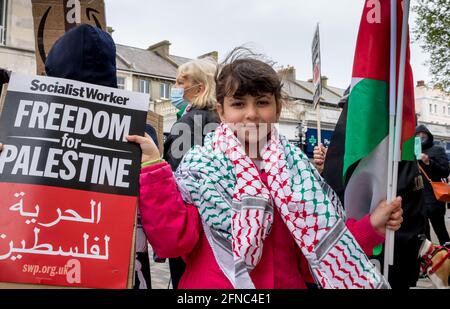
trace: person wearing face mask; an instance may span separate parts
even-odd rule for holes
[[[179,111],[177,114],[177,121],[173,126],[164,144],[164,153],[163,157],[175,172],[184,156],[194,145],[198,145],[202,146],[205,136],[212,131],[218,126],[219,119],[215,111],[216,106],[215,85],[214,79],[217,65],[215,61],[209,58],[193,60],[182,65],[178,69],[176,83],[171,91],[171,102]],[[173,288],[177,289],[179,281],[185,270],[185,264],[182,258],[170,258],[169,261]]]
[[[169,163],[173,171],[176,170],[184,155],[187,151],[195,145],[202,145],[205,135],[215,129],[219,122],[218,117],[214,109],[216,105],[214,76],[216,69],[216,64],[213,59],[206,58],[193,60],[182,65],[178,69],[176,83],[172,88],[171,93],[171,102],[179,111],[177,115],[178,120],[173,126],[164,144],[164,154],[163,158]]]
[[[442,178],[447,178],[449,175],[449,162],[445,152],[444,148],[434,144],[434,138],[430,131],[423,125],[421,125],[416,128],[416,136],[421,137],[422,151],[421,159],[419,162],[420,166],[426,173],[432,181],[441,181]],[[430,221],[441,245],[449,241],[450,241],[450,237],[445,225],[445,203],[437,201],[434,195],[433,189],[428,181],[424,181],[424,205],[423,210],[426,216]],[[430,239],[430,227],[427,219],[426,224],[426,234],[428,239]]]
[[[184,98],[184,93],[185,89],[180,87],[181,88],[172,87],[170,97],[172,105],[178,110],[178,111],[176,115],[178,121],[182,117],[186,111],[187,107],[189,106],[189,102],[187,102]],[[192,88],[196,87],[196,85],[188,89],[185,90],[188,91]]]

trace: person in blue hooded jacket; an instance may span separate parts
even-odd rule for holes
[[[116,46],[111,36],[106,32],[96,27],[89,25],[83,24],[66,32],[52,47],[45,62],[45,69],[48,76],[75,80],[79,81],[108,87],[117,88],[116,63]],[[144,289],[151,288],[150,265],[149,261],[147,240],[140,224],[140,219],[138,213],[138,222],[136,236],[136,260],[134,289]],[[147,124],[145,130],[157,145],[156,131],[153,127]]]
[[[115,44],[111,36],[106,32],[96,27],[89,25],[83,24],[70,30],[57,40],[49,52],[45,64],[45,71],[48,76],[75,80],[88,83],[109,87],[117,88],[116,63],[116,49]]]

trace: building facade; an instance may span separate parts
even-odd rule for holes
[[[0,67],[8,70],[31,74],[35,74],[36,70],[34,32],[31,3],[31,0],[0,0]]]
[[[175,84],[177,67],[191,59],[178,56],[170,55],[170,47],[171,43],[168,41],[162,41],[147,48],[143,49],[117,44],[117,54],[116,61],[117,65],[118,87],[126,90],[147,93],[150,95],[149,109],[164,116],[164,132],[169,132],[171,127],[176,120],[176,110],[170,103],[170,93],[171,87]]]
[[[146,49],[143,49],[117,44],[117,58],[116,56],[118,83],[120,88],[132,91],[142,92],[150,94],[149,109],[163,116],[164,118],[164,132],[168,133],[176,120],[176,113],[177,111],[170,101],[170,91],[176,80],[177,67],[193,59],[170,54],[170,42],[166,40],[150,46]],[[200,56],[197,58],[211,57],[217,60],[217,52],[214,51]]]
[[[317,131],[317,114],[318,110],[314,109],[313,104],[314,87],[312,81],[301,81],[296,79],[295,68],[291,67],[279,70],[279,74],[283,81],[283,90],[289,99],[282,111],[280,122],[280,132],[303,149],[307,155],[312,156],[313,149],[317,144],[318,140]],[[320,107],[320,113],[322,144],[328,146],[331,140],[335,126],[342,110],[342,108],[339,103],[346,89],[342,89],[330,86],[326,77],[322,77],[322,84],[323,86]]]
[[[177,67],[191,59],[170,54],[170,41],[162,41],[143,49],[117,44],[117,72],[119,88],[131,91],[150,93],[149,109],[164,117],[164,132],[168,133],[176,120],[176,110],[169,101],[171,87],[175,84]],[[0,0],[0,67],[13,71],[35,75],[36,69],[34,34],[31,0]],[[304,148],[305,152],[311,154],[313,147],[317,142],[317,112],[312,106],[313,86],[311,81],[301,81],[296,79],[295,69],[290,66],[279,71],[280,76],[283,80],[284,91],[289,99],[283,108],[280,121],[280,132],[293,142]],[[416,90],[416,110],[418,123],[426,125],[434,135],[436,141],[446,148],[447,152],[450,158],[450,96],[437,88],[428,87],[423,81],[419,81]],[[342,109],[338,104],[345,90],[330,86],[324,76],[320,113],[322,133],[322,143],[328,145],[332,136],[333,131]],[[208,56],[218,59],[217,51],[200,56],[199,58]]]
[[[435,141],[440,145],[446,149],[447,155],[450,161],[450,94],[446,93],[438,87],[427,86],[424,81],[418,81],[415,91],[415,106],[418,123],[426,126],[434,136]]]
[[[178,66],[191,60],[191,59],[170,54],[170,42],[162,41],[145,49],[141,49],[117,44],[117,62],[119,87],[132,91],[146,92],[150,94],[150,101],[149,108],[164,117],[164,132],[168,134],[176,119],[176,110],[170,102],[170,89],[174,85]],[[295,80],[295,68],[289,67],[278,72],[283,81],[283,90],[288,98],[288,102],[283,106],[280,122],[280,132],[290,140],[303,148],[311,156],[313,148],[317,143],[317,115],[312,103],[313,95],[313,82]],[[334,128],[341,111],[338,104],[345,90],[329,86],[326,78],[323,78],[323,94],[321,100],[321,117],[322,141],[325,145],[329,144]],[[209,56],[217,59],[217,52],[210,52],[197,58]]]

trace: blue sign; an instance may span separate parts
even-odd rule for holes
[[[312,157],[313,155],[314,147],[317,146],[318,142],[317,137],[317,129],[308,128],[307,133],[306,131],[305,149],[305,153],[308,157]],[[325,147],[329,147],[331,140],[334,131],[326,130],[321,130],[321,135],[322,143]]]

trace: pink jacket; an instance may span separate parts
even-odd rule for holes
[[[142,223],[148,239],[154,250],[159,257],[172,258],[182,256],[186,264],[186,269],[179,283],[179,288],[194,289],[232,289],[232,285],[222,272],[215,259],[211,248],[203,230],[200,216],[196,207],[183,202],[181,195],[178,191],[171,167],[166,163],[161,163],[142,169],[140,179],[140,210]],[[256,289],[293,289],[306,288],[305,282],[313,282],[305,259],[279,214],[275,214],[271,232],[264,242],[264,248],[261,260],[255,269],[250,274]],[[347,226],[363,249],[366,254],[371,255],[373,248],[384,241],[383,237],[376,232],[371,225],[368,215],[358,221],[351,219],[347,220]]]

